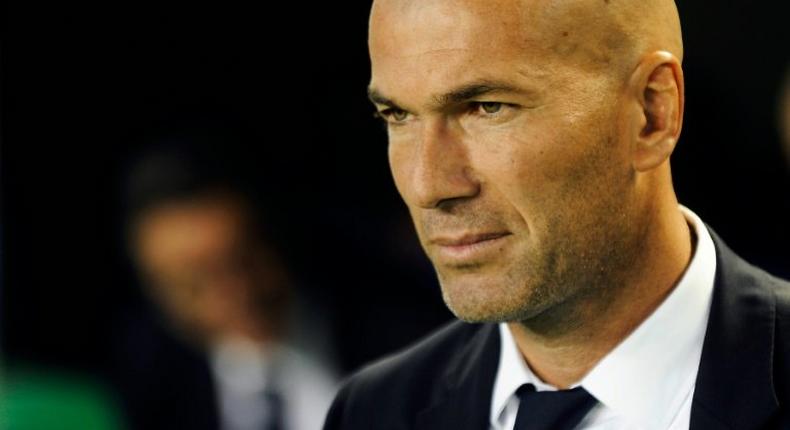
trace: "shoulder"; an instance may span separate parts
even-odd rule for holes
[[[326,423],[325,429],[346,428],[376,428],[385,423],[391,427],[398,427],[395,423],[415,416],[421,410],[431,405],[443,393],[445,376],[457,365],[456,361],[469,346],[482,341],[481,331],[490,330],[497,326],[464,323],[456,321],[446,325],[429,336],[402,351],[384,358],[364,367],[346,380],[343,384],[329,412]],[[404,421],[404,427],[409,427],[408,423]]]
[[[727,306],[737,306],[736,302],[741,306],[755,306],[766,305],[770,308],[776,308],[777,319],[787,315],[790,310],[790,282],[774,276],[744,260],[730,249],[714,231],[709,230],[715,244],[717,255],[717,285],[720,290],[722,286],[726,291],[722,296]]]
[[[727,281],[738,286],[740,297],[753,301],[770,301],[775,305],[777,322],[788,324],[787,318],[790,313],[790,282],[772,275],[760,268],[755,266],[736,255],[732,251],[719,243],[718,250],[722,255],[720,262],[729,267],[720,272],[728,278]]]
[[[777,374],[775,378],[777,385],[777,390],[785,401],[790,403],[790,282],[773,277],[769,275],[770,277],[769,284],[775,298],[776,303],[775,330],[775,370]]]
[[[757,268],[753,268],[753,273],[755,285],[759,285],[770,293],[770,298],[774,301],[773,314],[774,329],[773,338],[773,355],[772,359],[773,375],[772,379],[775,396],[781,407],[786,421],[790,419],[788,408],[790,404],[790,282],[773,276]]]
[[[729,294],[721,295],[722,313],[738,315],[747,315],[747,319],[741,322],[750,328],[739,333],[757,333],[761,327],[768,327],[773,332],[768,336],[771,340],[771,355],[774,387],[778,398],[790,403],[790,282],[774,276],[740,258],[719,242],[717,250],[723,255],[719,263],[725,265],[720,272],[726,279],[721,282],[731,286]],[[749,345],[753,337],[744,335],[736,344],[740,345]],[[751,311],[744,313],[744,308]],[[749,350],[744,346],[743,351]]]
[[[454,321],[437,330],[427,337],[399,352],[383,358],[364,367],[345,381],[341,393],[345,393],[350,400],[360,400],[372,395],[378,395],[382,393],[407,392],[413,389],[424,390],[424,384],[441,378],[443,373],[460,351],[464,349],[480,330],[484,326]]]
[[[720,238],[712,233],[719,254],[718,263],[723,266],[717,269],[717,277],[725,278],[719,280],[721,284],[732,285],[731,290],[725,298],[728,313],[735,307],[752,307],[769,311],[774,315],[763,315],[767,317],[773,317],[775,328],[775,337],[778,342],[790,345],[790,282],[772,275],[760,268],[755,266],[738,256],[722,242]]]
[[[749,289],[759,289],[766,293],[762,296],[773,303],[773,310],[775,350],[779,363],[784,363],[784,367],[790,371],[790,282],[774,276],[741,260],[747,269],[741,271],[742,276],[739,280],[743,287]]]

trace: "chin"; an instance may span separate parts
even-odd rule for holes
[[[501,277],[485,277],[477,275],[457,276],[447,278],[439,275],[443,299],[448,308],[458,319],[472,323],[494,323],[520,321],[531,317],[536,311],[531,303],[530,289],[522,284],[507,281]],[[514,287],[519,284],[521,288]]]

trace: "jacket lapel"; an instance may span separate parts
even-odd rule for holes
[[[448,367],[443,378],[445,393],[436,403],[420,413],[417,418],[416,429],[421,430],[463,430],[467,429],[482,430],[489,428],[490,404],[494,381],[498,367],[500,348],[499,332],[496,324],[485,324],[471,339],[463,350]]]
[[[763,274],[738,257],[711,231],[717,252],[716,278],[709,319],[691,411],[691,430],[737,429],[742,430],[758,429],[765,424],[778,407],[774,389],[772,367],[775,314],[775,299],[772,293],[764,284]]]

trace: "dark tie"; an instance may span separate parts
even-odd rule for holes
[[[587,391],[580,387],[569,390],[537,392],[532,384],[524,384],[518,389],[517,394],[521,398],[515,423],[514,430],[573,430],[597,402]]]
[[[268,413],[266,418],[266,422],[264,426],[265,430],[284,430],[283,403],[282,396],[277,392],[268,388],[264,393],[264,397],[267,407]]]

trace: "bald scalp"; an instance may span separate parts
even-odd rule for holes
[[[667,51],[682,61],[683,51],[681,28],[676,6],[674,0],[374,0],[370,21],[371,40],[378,26],[386,26],[392,19],[404,22],[413,22],[420,19],[427,8],[446,11],[464,8],[470,13],[485,19],[492,25],[509,26],[508,32],[521,43],[537,43],[563,58],[573,60],[583,68],[615,70],[626,76],[632,72],[644,54],[659,51]]]

